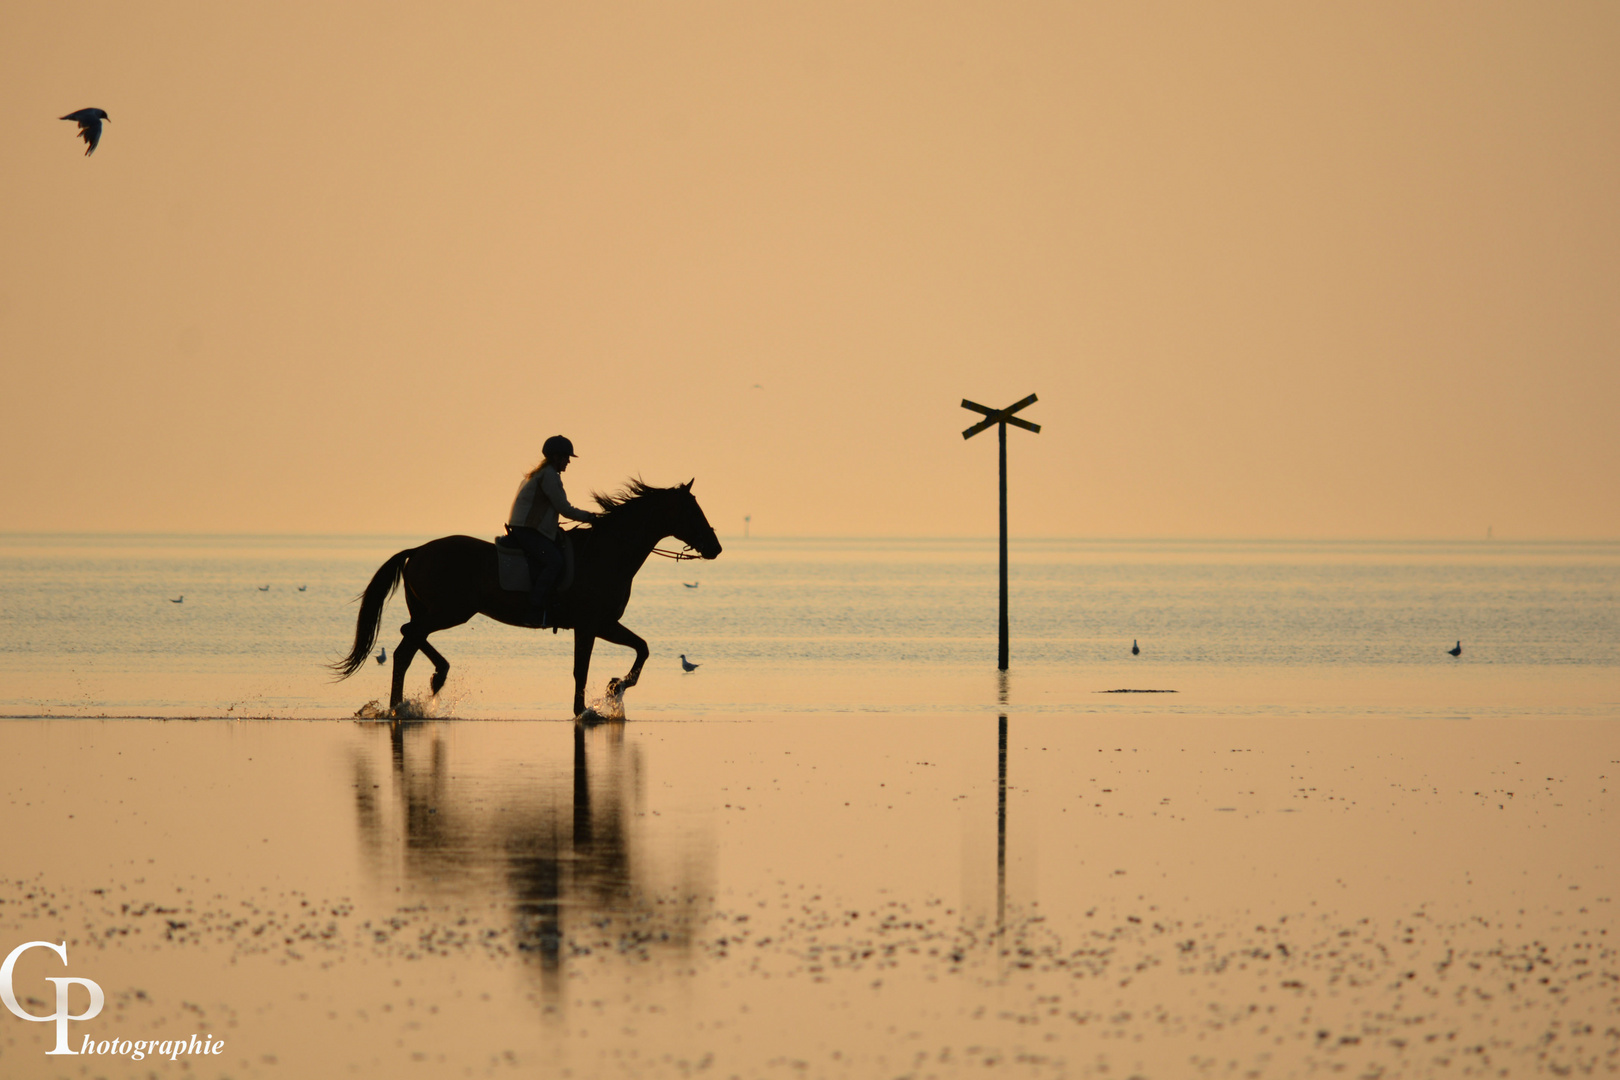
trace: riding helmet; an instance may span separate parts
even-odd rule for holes
[[[567,437],[560,435],[555,435],[550,437],[544,442],[542,450],[545,457],[552,461],[565,461],[576,456],[573,445]]]

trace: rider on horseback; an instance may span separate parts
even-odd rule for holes
[[[562,435],[555,435],[544,441],[542,461],[526,475],[515,497],[506,530],[531,560],[530,616],[536,626],[547,626],[545,607],[547,597],[563,567],[563,555],[556,540],[560,515],[582,522],[593,522],[598,514],[575,507],[569,503],[560,476],[575,455],[571,441]]]

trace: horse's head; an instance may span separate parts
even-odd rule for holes
[[[692,493],[694,479],[671,490],[676,494],[676,518],[671,534],[688,546],[698,551],[703,559],[712,560],[721,553],[722,547],[713,529]]]

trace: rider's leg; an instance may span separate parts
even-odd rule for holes
[[[511,529],[511,534],[523,548],[531,563],[531,578],[530,603],[531,613],[537,617],[544,611],[546,600],[562,569],[562,553],[555,541],[533,528]]]

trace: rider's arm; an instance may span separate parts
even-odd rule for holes
[[[548,469],[543,472],[541,479],[541,489],[546,498],[559,514],[577,521],[588,522],[596,520],[597,515],[589,511],[578,508],[569,503],[560,478],[555,471]]]

